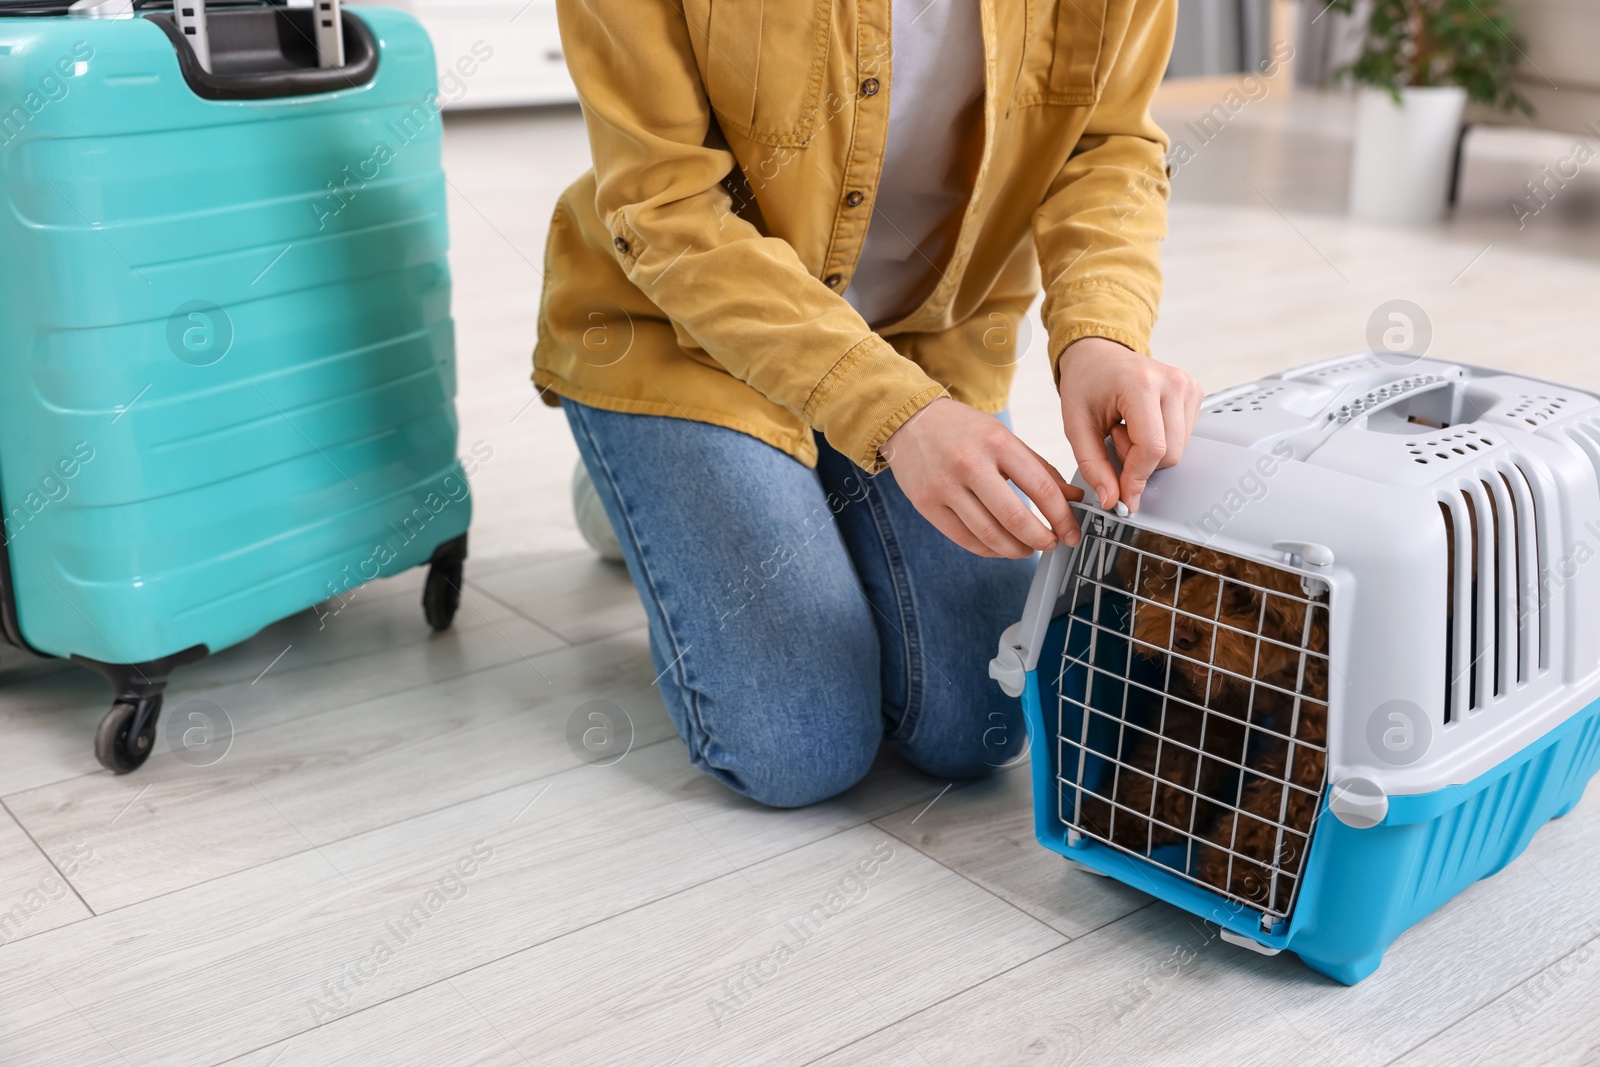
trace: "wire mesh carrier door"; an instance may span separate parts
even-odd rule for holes
[[[1100,516],[1086,517],[1085,540],[1068,579],[1066,599],[1072,604],[1057,687],[1059,816],[1070,832],[1144,858],[1263,914],[1267,928],[1289,918],[1326,782],[1328,691],[1328,589],[1319,582]]]

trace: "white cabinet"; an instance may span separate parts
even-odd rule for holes
[[[566,69],[558,31],[554,0],[346,0],[352,7],[368,4],[401,8],[415,16],[427,29],[433,41],[439,68],[441,104],[448,109],[458,109],[577,102],[577,95]]]

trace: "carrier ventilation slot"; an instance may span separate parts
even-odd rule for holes
[[[1519,420],[1530,426],[1538,427],[1550,421],[1559,415],[1568,402],[1568,398],[1560,395],[1553,396],[1544,394],[1533,395],[1521,394],[1517,404],[1504,413],[1506,418],[1514,420]]]
[[[1285,386],[1279,385],[1268,388],[1259,388],[1222,401],[1215,407],[1208,409],[1208,413],[1216,415],[1227,413],[1260,412],[1264,410],[1263,401],[1283,391]]]
[[[1431,438],[1405,441],[1408,452],[1415,463],[1424,465],[1448,462],[1458,462],[1474,453],[1495,447],[1495,442],[1480,430],[1475,428],[1466,428],[1455,433]]]
[[[1311,372],[1309,377],[1324,378],[1343,375],[1359,371],[1379,369],[1386,365],[1374,356],[1366,356],[1339,363]]]
[[[1548,668],[1548,614],[1540,581],[1538,484],[1519,463],[1507,463],[1481,471],[1462,488],[1445,495],[1440,502],[1447,544],[1447,594],[1445,723],[1460,721],[1528,683],[1535,673]]]
[[[1590,420],[1568,430],[1569,435],[1582,450],[1595,470],[1597,483],[1600,483],[1600,420]]]

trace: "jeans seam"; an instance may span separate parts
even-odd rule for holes
[[[866,498],[880,544],[884,551],[895,596],[906,649],[906,703],[900,721],[891,735],[891,740],[904,741],[914,731],[922,711],[922,655],[914,596],[905,567],[904,560],[887,508],[878,490],[870,484]]]
[[[626,527],[626,535],[633,545],[646,586],[662,624],[662,630],[675,657],[668,669],[672,671],[674,679],[687,696],[687,719],[693,727],[696,737],[690,753],[695,763],[703,761],[710,740],[699,705],[699,693],[688,683],[686,675],[685,650],[679,651],[677,638],[645,556],[645,548],[634,527],[613,475],[589,426],[580,405],[573,404],[573,414],[601,468],[601,474],[606,480]]]

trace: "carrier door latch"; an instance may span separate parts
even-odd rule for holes
[[[1319,568],[1331,566],[1335,560],[1334,553],[1328,546],[1313,542],[1294,540],[1277,540],[1272,545],[1274,551],[1283,553],[1291,566],[1309,566]],[[1328,583],[1316,577],[1302,576],[1301,586],[1306,595],[1315,598],[1328,590]]]
[[[1318,567],[1332,566],[1335,560],[1334,553],[1327,546],[1317,543],[1294,540],[1279,540],[1272,543],[1273,550],[1286,554],[1291,565],[1308,565]]]
[[[988,670],[989,677],[998,683],[1007,695],[1014,698],[1020,697],[1026,686],[1027,667],[1024,660],[1025,654],[1021,639],[1022,623],[1017,623],[1010,626],[1003,632],[997,656],[991,660]]]
[[[1387,816],[1389,808],[1389,796],[1379,784],[1367,778],[1351,776],[1335,782],[1329,792],[1328,808],[1342,823],[1356,829],[1366,829],[1381,824]]]

